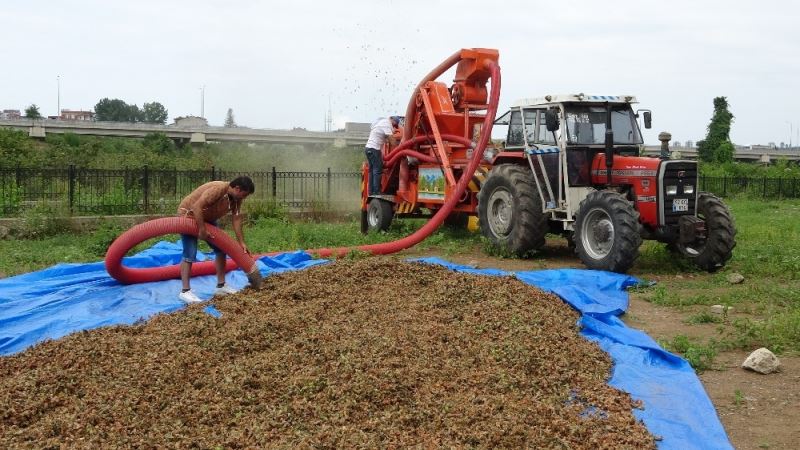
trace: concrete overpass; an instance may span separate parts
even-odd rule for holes
[[[46,119],[19,119],[17,120],[0,120],[0,127],[14,128],[25,131],[32,137],[43,138],[49,133],[86,135],[143,138],[149,133],[160,132],[172,139],[192,143],[221,142],[243,142],[289,144],[325,144],[337,147],[364,147],[369,133],[361,132],[320,132],[300,130],[257,129],[242,127],[231,128],[208,126],[193,127],[140,123],[56,120]]]
[[[369,133],[365,131],[321,132],[298,130],[258,129],[242,127],[231,128],[208,126],[186,126],[117,122],[77,121],[42,119],[18,119],[16,120],[0,120],[0,127],[14,128],[26,131],[31,137],[44,138],[47,133],[72,133],[80,135],[87,135],[143,138],[147,134],[157,132],[163,133],[171,139],[192,143],[221,142],[243,142],[289,144],[324,144],[336,147],[364,147]],[[749,147],[737,147],[734,158],[741,161],[768,163],[781,159],[800,161],[800,149],[778,149],[765,146],[753,146]],[[670,147],[670,152],[674,158],[697,159],[697,147]],[[660,154],[660,145],[645,145],[643,154],[655,156]]]
[[[800,161],[800,149],[796,148],[784,148],[782,149],[765,146],[752,146],[748,147],[737,147],[734,154],[734,159],[741,161],[758,162],[767,164],[780,159],[786,159],[792,161]],[[698,156],[697,147],[669,147],[670,154],[673,159],[689,159],[696,160]],[[656,156],[660,155],[661,149],[660,145],[645,145],[643,155]]]

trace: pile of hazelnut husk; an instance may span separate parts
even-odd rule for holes
[[[0,448],[38,447],[226,447],[426,447],[655,448],[654,438],[631,412],[640,405],[627,394],[607,385],[612,361],[598,346],[579,335],[576,312],[558,298],[512,278],[460,274],[440,266],[405,262],[387,256],[340,261],[300,271],[268,276],[260,290],[250,289],[132,325],[100,328],[45,342],[18,354],[0,358]],[[218,319],[204,311],[210,303],[223,314]]]

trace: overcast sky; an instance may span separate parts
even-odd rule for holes
[[[346,121],[371,122],[374,118],[404,112],[412,89],[421,77],[461,47],[499,48],[502,74],[501,111],[517,98],[559,93],[634,94],[642,107],[653,110],[654,128],[645,133],[645,142],[656,144],[658,131],[669,131],[679,141],[703,139],[713,110],[713,97],[726,95],[735,118],[730,138],[739,145],[787,142],[800,142],[800,3],[789,1],[582,1],[447,1],[427,0],[319,1],[293,0],[278,2],[234,0],[204,1],[139,0],[123,2],[103,0],[4,0],[0,9],[0,28],[4,37],[0,74],[0,109],[21,109],[35,102],[45,116],[57,113],[59,76],[62,109],[91,109],[102,97],[119,98],[129,103],[161,102],[171,117],[201,114],[201,87],[205,86],[204,111],[211,125],[222,125],[228,108],[232,108],[238,125],[263,128],[323,130],[329,104],[337,129]],[[453,75],[440,79],[450,85]]]

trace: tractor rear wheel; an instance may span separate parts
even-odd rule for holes
[[[710,193],[700,192],[698,196],[697,209],[697,216],[705,221],[707,235],[706,239],[687,244],[675,243],[674,247],[683,255],[690,259],[698,267],[709,272],[716,272],[731,258],[733,249],[736,244],[735,240],[736,230],[734,222],[729,210],[722,200]]]
[[[367,224],[369,232],[386,231],[390,227],[393,216],[393,212],[392,203],[378,198],[374,198],[370,200],[367,209]]]
[[[493,167],[478,194],[478,214],[481,233],[490,240],[492,244],[517,256],[523,256],[530,251],[539,249],[545,245],[545,236],[548,231],[548,216],[543,212],[542,203],[529,168],[513,164],[504,164]]]
[[[625,198],[616,191],[592,191],[581,203],[576,217],[574,238],[576,252],[584,264],[591,269],[624,273],[631,267],[638,256],[642,240],[639,230],[639,214]]]

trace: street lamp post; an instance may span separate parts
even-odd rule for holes
[[[60,75],[57,75],[57,116],[59,119],[61,115],[60,104]]]
[[[204,85],[200,88],[201,92],[201,117],[204,118],[204,99],[205,85]]]

